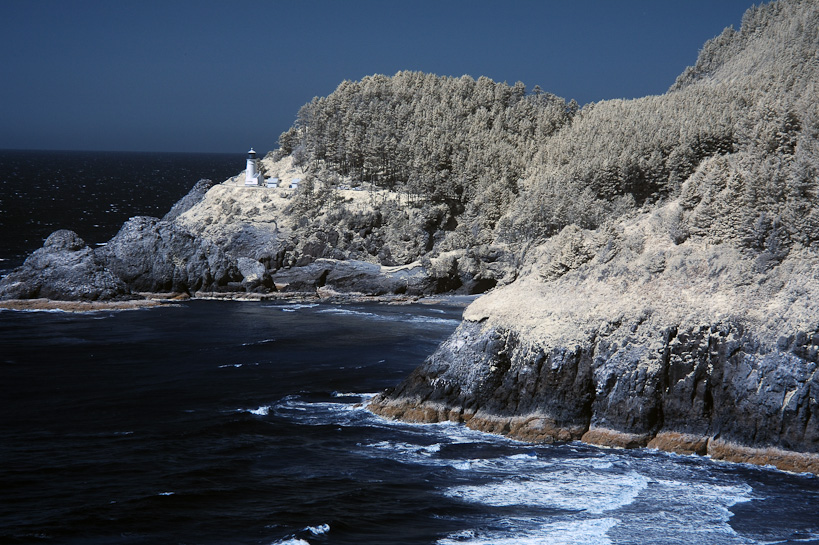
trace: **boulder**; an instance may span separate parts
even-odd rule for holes
[[[58,230],[50,235],[46,240],[43,247],[30,255],[23,264],[0,281],[0,299],[20,299],[43,298],[71,301],[91,301],[129,298],[130,294],[128,286],[107,267],[105,261],[74,232],[69,230]]]
[[[232,282],[239,282],[242,277],[235,265],[218,246],[206,239],[195,236],[177,224],[151,217],[140,216],[129,219],[114,238],[98,252],[109,268],[135,291],[156,292],[178,292],[213,291]]]
[[[283,291],[313,291],[322,287],[339,292],[369,295],[383,295],[396,294],[419,295],[435,293],[436,283],[419,263],[401,267],[385,267],[372,263],[354,260],[318,259],[308,265],[279,270],[273,276],[274,281]]]
[[[240,257],[237,261],[237,268],[243,277],[243,281],[248,282],[259,280],[263,277],[266,271],[264,265],[257,260],[245,257]]]
[[[208,179],[200,179],[184,197],[175,203],[171,209],[162,219],[164,221],[172,221],[184,213],[192,208],[202,200],[207,192],[215,183]]]
[[[264,264],[254,259],[245,257],[240,257],[237,261],[237,267],[243,278],[241,284],[245,291],[260,292],[262,293],[270,291],[275,291],[275,286],[271,278],[266,269]]]
[[[321,260],[304,266],[284,268],[278,270],[272,275],[272,279],[277,289],[281,291],[290,292],[315,292],[317,288],[323,287],[325,283],[332,266]]]

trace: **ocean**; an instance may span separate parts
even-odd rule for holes
[[[28,254],[40,247],[47,236],[57,229],[66,228],[75,231],[90,245],[103,243],[115,235],[124,221],[135,215],[162,216],[203,177],[221,182],[244,169],[244,154],[144,153],[0,150],[0,260],[0,269],[19,266]]]
[[[819,544],[819,477],[641,449],[629,451],[598,448],[580,443],[533,445],[473,431],[455,424],[418,425],[388,421],[365,410],[371,395],[400,381],[458,326],[466,299],[453,299],[408,305],[360,303],[193,301],[150,309],[85,313],[0,311],[0,543],[87,544],[496,544]],[[1,264],[8,270],[55,228],[72,227],[91,244],[104,243],[130,215],[161,215],[201,177],[227,178],[244,168],[244,155],[106,154],[101,163],[89,153],[0,152],[0,208],[2,215]],[[44,163],[51,169],[35,182]]]

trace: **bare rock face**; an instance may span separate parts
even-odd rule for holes
[[[435,284],[424,267],[419,264],[401,267],[383,267],[376,264],[354,260],[318,259],[308,265],[279,270],[272,277],[283,291],[308,292],[323,288],[343,293],[353,293],[376,296],[393,294],[410,295],[423,295],[435,292]]]
[[[75,232],[67,230],[58,230],[48,237],[42,248],[32,253],[21,266],[0,281],[0,299],[21,299],[44,298],[69,301],[90,301],[119,299],[128,297],[130,292],[126,284],[107,267],[104,259],[100,258]]]
[[[130,219],[99,253],[110,269],[135,291],[154,292],[194,292],[200,290],[213,291],[232,282],[241,281],[242,277],[234,264],[220,248],[206,239],[196,237],[174,223],[151,217],[139,216]]]
[[[482,328],[480,323],[465,321],[447,341],[399,386],[374,398],[369,407],[376,413],[405,420],[426,422],[449,421],[462,422],[478,430],[511,435],[524,440],[546,441],[579,439],[587,428],[594,396],[591,353],[581,348],[569,350],[559,349],[547,353],[538,348],[522,343],[514,332]]]
[[[201,201],[207,192],[215,183],[208,179],[200,179],[193,187],[183,198],[176,202],[169,212],[163,217],[163,221],[172,221],[190,209]]]
[[[628,448],[650,446],[678,452],[708,454],[718,458],[773,464],[788,470],[819,472],[819,377],[816,373],[819,331],[807,331],[782,339],[777,346],[765,346],[751,333],[729,323],[698,326],[688,330],[658,329],[651,322],[644,325],[625,324],[574,346],[548,349],[523,340],[517,333],[466,321],[429,359],[397,387],[374,398],[369,408],[384,416],[422,422],[460,421],[475,429],[509,435],[520,439],[547,442],[578,439],[598,444]]]

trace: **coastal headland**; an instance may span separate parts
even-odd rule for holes
[[[528,441],[582,441],[621,448],[647,447],[819,473],[819,169],[819,4],[808,0],[780,0],[749,9],[739,30],[730,28],[704,45],[697,58],[662,95],[581,105],[523,85],[409,72],[342,82],[335,92],[304,105],[293,127],[279,138],[280,148],[253,164],[255,187],[242,174],[218,184],[203,179],[162,218],[135,216],[106,245],[91,249],[74,231],[58,230],[19,267],[0,280],[0,297],[8,307],[62,305],[73,310],[100,305],[141,306],[175,298],[244,298],[311,297],[331,301],[377,298],[397,302],[443,294],[482,295],[466,309],[462,326],[401,384],[373,398],[369,409],[383,416],[421,422],[451,421]]]

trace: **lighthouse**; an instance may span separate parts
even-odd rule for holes
[[[247,160],[245,186],[258,186],[263,185],[263,177],[258,168],[258,163],[256,153],[252,147],[248,153]]]

